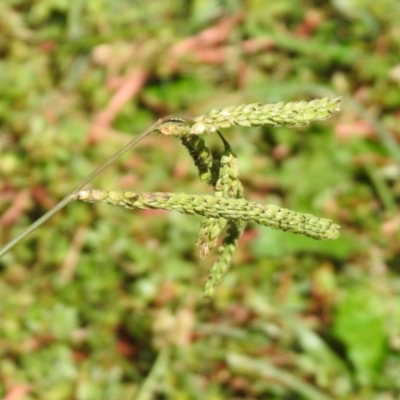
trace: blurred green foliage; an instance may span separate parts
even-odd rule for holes
[[[200,218],[170,213],[129,212],[104,205],[71,204],[0,260],[0,397],[7,399],[208,399],[397,399],[400,394],[400,250],[399,243],[400,155],[399,143],[400,78],[400,4],[397,0],[320,2],[310,0],[252,1],[196,0],[187,1],[93,0],[2,0],[0,10],[0,243],[5,243],[53,206],[92,170],[159,117],[177,112],[197,116],[215,107],[259,101],[263,103],[308,99],[328,95],[343,96],[342,113],[304,129],[233,129],[226,134],[238,157],[246,198],[278,205],[332,219],[343,226],[343,236],[338,241],[322,242],[254,226],[246,231],[232,268],[210,303],[203,302],[200,291],[212,259],[199,260],[194,246]],[[95,179],[93,187],[104,189],[206,193],[211,190],[199,181],[194,167],[177,139],[151,136]],[[207,141],[218,153],[218,141],[210,136]]]

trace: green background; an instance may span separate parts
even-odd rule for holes
[[[180,112],[197,117],[213,108],[244,103],[306,100],[326,96],[344,96],[339,114],[301,129],[275,128],[237,128],[224,131],[237,156],[246,198],[332,219],[343,227],[340,240],[323,242],[253,225],[243,235],[233,266],[210,302],[202,299],[202,287],[216,254],[200,260],[195,245],[200,218],[176,213],[129,211],[105,205],[72,203],[0,259],[0,396],[7,400],[180,399],[362,399],[395,400],[400,394],[400,213],[400,147],[400,3],[396,0],[301,1],[297,0],[253,1],[2,0],[0,4],[0,243],[5,244],[69,193],[79,181],[159,117]],[[195,167],[177,139],[151,135],[96,178],[90,187],[101,189],[211,193],[210,187],[199,181]],[[217,152],[222,151],[216,136],[206,136],[207,144]]]

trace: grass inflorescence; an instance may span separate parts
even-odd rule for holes
[[[340,227],[330,220],[278,207],[274,205],[266,205],[246,200],[240,180],[236,154],[232,150],[229,143],[218,130],[236,125],[247,126],[257,126],[269,125],[304,126],[315,120],[327,119],[339,106],[340,99],[323,98],[309,101],[269,104],[251,104],[212,110],[208,113],[195,119],[174,117],[159,125],[156,129],[161,134],[178,137],[183,145],[188,151],[198,171],[200,179],[213,187],[214,195],[197,195],[182,193],[142,193],[115,191],[83,190],[73,194],[70,199],[91,202],[101,202],[120,206],[130,209],[161,209],[202,216],[197,242],[200,256],[205,257],[217,244],[219,238],[228,225],[227,232],[218,251],[219,257],[211,269],[204,290],[204,295],[209,298],[232,263],[232,258],[240,237],[244,231],[247,223],[252,222],[280,230],[304,235],[316,239],[336,239],[340,233]],[[217,156],[213,156],[203,139],[199,135],[206,132],[210,133],[217,132],[223,142],[224,150]]]

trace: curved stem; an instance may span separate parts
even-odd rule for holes
[[[158,120],[158,121],[128,143],[120,150],[111,157],[80,182],[76,187],[55,206],[36,221],[0,249],[0,258],[10,250],[19,242],[39,227],[53,216],[70,202],[72,194],[80,190],[95,177],[122,155],[136,144],[155,130],[162,124],[166,122],[179,120],[187,122],[193,122],[192,118],[184,116],[168,116]]]

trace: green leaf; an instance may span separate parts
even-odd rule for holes
[[[362,384],[372,384],[386,354],[386,335],[384,327],[384,323],[382,305],[382,299],[379,294],[365,287],[356,287],[351,290],[348,290],[338,306],[336,318],[334,324],[334,333],[345,345],[348,357],[355,368],[357,380]]]

